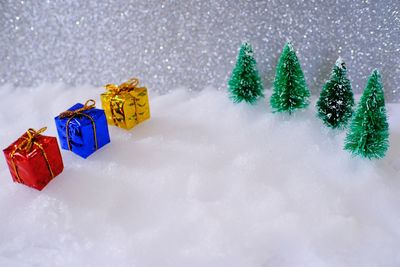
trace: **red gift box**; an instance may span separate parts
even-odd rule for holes
[[[44,136],[40,134],[47,129],[45,127],[37,131],[30,129],[17,140],[8,147],[3,150],[8,165],[14,182],[21,183],[39,190],[41,190],[56,176],[62,172],[63,168],[63,164],[61,154],[56,137]]]

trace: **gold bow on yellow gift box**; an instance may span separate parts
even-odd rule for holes
[[[119,85],[111,84],[106,85],[107,92],[101,94],[102,108],[104,109],[107,119],[108,124],[117,126],[126,129],[130,129],[139,123],[149,118],[150,118],[150,113],[147,88],[145,87],[137,87],[139,80],[135,78],[132,78],[125,82]]]

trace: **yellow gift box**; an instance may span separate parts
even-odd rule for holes
[[[108,90],[101,95],[102,108],[104,109],[107,119],[108,124],[113,125],[126,129],[130,129],[140,122],[150,118],[150,113],[147,88],[145,87],[137,87],[139,80],[135,78],[131,78],[126,82],[119,85],[112,84],[108,84],[104,87]]]

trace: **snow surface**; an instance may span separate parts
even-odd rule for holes
[[[314,107],[291,116],[272,114],[265,99],[255,106],[231,104],[225,91],[205,90],[199,93],[177,90],[161,96],[150,92],[151,119],[129,131],[110,126],[111,143],[85,160],[67,151],[62,151],[66,169],[41,192],[12,182],[4,159],[0,161],[0,266],[297,266],[400,266],[400,226],[400,104],[388,105],[391,147],[384,160],[372,161],[352,157],[342,149],[344,133],[328,131],[316,117]],[[61,85],[45,85],[32,89],[15,89],[8,86],[0,88],[2,103],[0,107],[0,144],[3,149],[30,127],[37,128],[48,125],[47,135],[56,135],[53,117],[71,105],[94,97],[98,101],[103,89],[86,86],[68,88]]]

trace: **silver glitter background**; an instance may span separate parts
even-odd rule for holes
[[[373,68],[379,68],[382,72],[387,99],[391,101],[400,101],[400,0],[331,1],[311,0],[270,0],[258,1],[208,0],[178,1],[108,0],[46,0],[28,1],[0,0],[0,59],[0,84],[10,83],[19,86],[35,85],[41,82],[64,82],[71,85],[86,83],[101,85],[112,82],[119,83],[132,76],[137,76],[151,90],[163,92],[182,86],[196,91],[207,86],[224,89],[236,59],[237,52],[241,42],[248,39],[253,45],[266,89],[271,87],[278,58],[285,41],[291,40],[297,50],[310,89],[315,93],[319,92],[324,81],[328,78],[332,66],[339,55],[343,57],[347,63],[354,90],[361,93]]]

